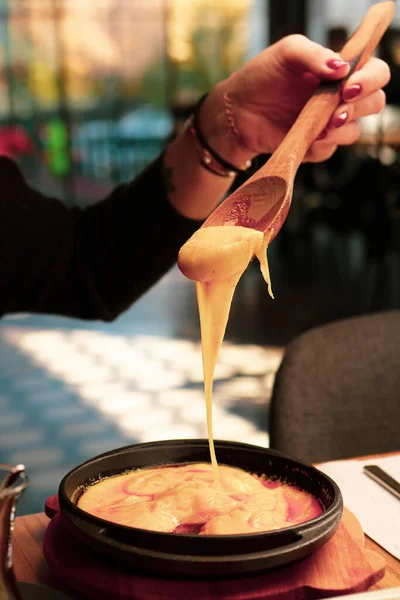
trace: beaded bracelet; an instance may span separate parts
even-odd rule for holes
[[[196,105],[189,121],[189,130],[192,136],[196,139],[201,151],[201,158],[200,162],[203,167],[214,174],[223,177],[233,177],[237,174],[246,172],[251,165],[251,161],[249,159],[246,163],[245,168],[239,168],[233,165],[219,156],[217,152],[210,147],[200,129],[199,122],[199,116],[201,107],[207,96],[205,93],[200,99]]]

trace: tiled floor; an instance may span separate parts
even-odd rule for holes
[[[205,411],[202,383],[201,351],[195,321],[187,330],[191,335],[176,337],[172,321],[167,319],[168,308],[167,297],[176,310],[177,299],[193,301],[193,287],[175,269],[115,324],[85,323],[64,318],[21,315],[3,320],[0,331],[0,462],[26,464],[30,482],[18,508],[20,514],[42,510],[45,497],[55,492],[62,477],[74,466],[95,455],[110,449],[141,441],[206,436]],[[252,345],[240,345],[228,341],[224,344],[216,371],[214,411],[214,433],[216,438],[240,440],[265,446],[268,442],[267,427],[267,402],[276,369],[281,359],[281,349]]]

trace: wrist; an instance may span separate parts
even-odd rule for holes
[[[234,109],[231,104],[229,95],[226,91],[226,87],[225,82],[221,82],[214,87],[207,95],[199,110],[198,119],[199,127],[209,146],[224,160],[231,164],[236,166],[237,170],[246,170],[249,161],[251,162],[257,154],[248,149],[242,144],[240,133],[236,127],[234,116]]]
[[[202,131],[200,124],[200,112],[203,105],[207,98],[207,93],[200,98],[196,105],[192,114],[188,122],[188,130],[197,147],[201,166],[215,175],[222,177],[234,177],[236,174],[245,172],[252,165],[249,159],[243,166],[238,167],[232,163],[225,160],[209,143]]]

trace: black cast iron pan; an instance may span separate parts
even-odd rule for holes
[[[343,508],[342,497],[338,486],[327,476],[310,465],[302,463],[271,450],[242,443],[219,441],[215,442],[218,463],[241,468],[252,473],[262,475],[294,485],[310,493],[317,498],[324,508],[324,512],[319,516],[305,523],[269,532],[220,536],[202,536],[155,532],[111,523],[93,516],[78,508],[76,503],[86,487],[102,477],[117,474],[126,470],[154,466],[210,461],[208,440],[173,440],[134,445],[114,450],[96,457],[75,468],[63,478],[59,488],[59,498],[60,508],[71,533],[83,543],[102,555],[121,562],[121,568],[130,568],[134,565],[139,568],[173,576],[205,576],[222,577],[240,575],[283,565],[308,556],[329,540],[339,525]]]

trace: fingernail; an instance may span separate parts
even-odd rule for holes
[[[337,70],[344,66],[348,64],[347,62],[340,59],[329,59],[326,63],[327,67],[333,70]]]
[[[333,126],[336,128],[338,128],[344,125],[347,120],[348,116],[348,112],[346,111],[337,116],[333,119]]]
[[[320,140],[324,139],[327,135],[327,129],[324,129],[319,135],[316,139],[317,141]]]
[[[343,99],[346,101],[350,100],[354,98],[360,94],[362,90],[362,86],[359,84],[354,84],[349,87],[343,90]]]

